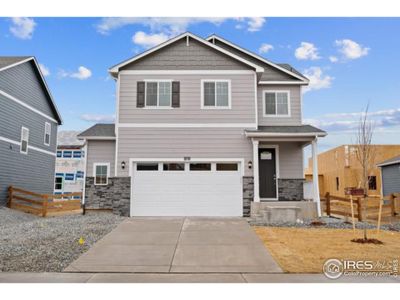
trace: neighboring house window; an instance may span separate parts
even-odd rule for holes
[[[264,91],[264,116],[290,116],[289,93],[288,91]]]
[[[82,152],[80,151],[74,151],[73,154],[73,158],[81,158],[82,156]]]
[[[146,81],[145,97],[145,101],[146,107],[171,107],[171,100],[172,96],[171,81]]]
[[[63,157],[62,156],[62,151],[57,151],[57,158]]]
[[[48,146],[50,145],[51,128],[51,124],[47,122],[45,124],[45,131],[44,140],[44,144]]]
[[[368,176],[368,189],[371,190],[376,190],[377,188],[376,176]]]
[[[74,173],[66,173],[65,176],[65,180],[69,181],[73,181],[75,177]]]
[[[77,180],[79,178],[84,178],[84,172],[82,171],[77,171],[76,176]]]
[[[25,127],[22,127],[21,130],[21,139],[20,152],[26,154],[28,153],[28,149],[29,133],[29,129]]]
[[[71,158],[72,156],[72,151],[63,151],[63,158]]]
[[[94,165],[94,169],[95,185],[106,185],[108,184],[108,180],[110,168],[110,164],[108,163],[95,163]]]
[[[57,190],[62,190],[63,188],[63,177],[61,176],[56,176],[55,179],[55,184],[54,189]]]
[[[229,80],[202,80],[201,87],[202,97],[201,102],[202,100],[202,108],[231,108],[231,85]]]
[[[339,177],[336,177],[336,190],[339,191],[340,186]]]

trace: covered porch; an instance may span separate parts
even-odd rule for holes
[[[304,204],[297,203],[303,200],[304,166],[303,151],[304,147],[311,145],[312,149],[313,169],[313,178],[318,178],[317,152],[318,138],[326,136],[326,132],[309,125],[300,125],[298,126],[260,126],[255,130],[246,130],[246,136],[252,141],[253,150],[254,198],[253,196],[252,211],[264,206],[273,207],[281,207],[288,206],[303,209]],[[317,214],[320,215],[320,201],[318,187],[318,180],[313,181],[313,201],[317,209]]]

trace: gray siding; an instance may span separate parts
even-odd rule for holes
[[[229,51],[232,53],[237,55],[264,68],[264,71],[260,79],[260,80],[265,81],[290,81],[299,80],[299,79],[290,75],[271,66],[249,55],[222,42],[218,40],[216,40],[216,45]]]
[[[300,143],[292,142],[283,142],[279,143],[278,142],[279,148],[280,179],[299,179],[304,178],[303,165],[303,148]]]
[[[89,140],[87,146],[87,152],[86,156],[87,162],[86,173],[88,177],[93,176],[93,163],[101,163],[103,162],[110,163],[110,176],[113,177],[115,173],[114,171],[115,161],[115,141],[111,140]]]
[[[142,75],[122,74],[120,78],[119,123],[205,123],[209,122],[214,123],[255,123],[255,76],[252,74],[228,75]],[[136,90],[137,86],[136,82],[145,79],[171,79],[176,81],[180,81],[180,108],[160,109],[136,108]],[[201,79],[231,79],[231,109],[201,109]]]
[[[244,136],[244,129],[238,128],[119,128],[118,153],[118,159],[117,164],[119,167],[123,160],[128,164],[130,158],[183,158],[187,156],[194,158],[243,158],[245,161],[245,174],[251,175],[252,171],[247,168],[248,161],[252,159],[252,146],[250,141]],[[128,176],[129,166],[123,170],[118,167],[117,176]]]
[[[275,125],[302,125],[301,94],[301,90],[300,86],[286,85],[259,85],[257,88],[258,117],[258,124],[262,126]],[[290,91],[290,107],[291,117],[264,117],[263,114],[264,105],[263,102],[263,91],[270,90],[276,91],[277,90]]]
[[[4,137],[15,141],[20,142],[21,138],[21,126],[25,127],[29,129],[29,145],[55,153],[56,149],[57,135],[57,124],[54,122],[13,101],[2,95],[0,95],[0,137]],[[45,122],[51,123],[51,131],[50,146],[46,146],[44,143]]]
[[[54,183],[55,156],[53,156],[29,149],[28,155],[21,154],[20,152],[19,146],[7,143],[0,140],[0,204],[3,205],[6,203],[8,186],[12,185],[20,188],[39,193],[53,193]]]
[[[121,70],[241,70],[252,69],[251,67],[234,59],[195,40],[190,39],[189,46],[186,45],[186,37],[167,46],[123,67]]]
[[[381,168],[382,172],[382,176],[383,194],[385,196],[389,195],[392,193],[400,193],[400,164],[393,164],[395,165],[385,166]]]
[[[32,61],[24,63],[12,68],[0,72],[0,90],[5,92],[28,104],[49,116],[58,119],[50,106],[48,97],[45,91],[39,75],[35,69]]]

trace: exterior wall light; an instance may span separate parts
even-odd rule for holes
[[[248,164],[248,168],[251,169],[252,169],[252,165],[253,167],[252,161],[249,161]]]
[[[121,163],[121,167],[124,171],[126,165],[125,161],[122,161]]]

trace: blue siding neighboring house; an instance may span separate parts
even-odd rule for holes
[[[393,193],[400,193],[400,155],[382,162],[376,166],[381,167],[382,185],[382,192],[384,196],[389,195]]]
[[[11,185],[39,193],[52,193],[54,186],[54,176],[57,141],[57,127],[62,124],[62,120],[35,58],[31,57],[0,57],[0,205],[4,205],[7,200],[7,189]]]

